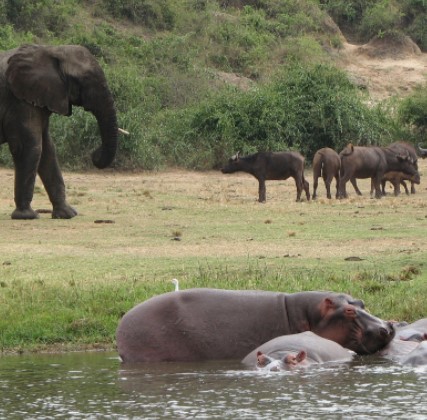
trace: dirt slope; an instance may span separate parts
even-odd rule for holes
[[[397,43],[389,40],[373,40],[363,45],[355,45],[345,42],[338,55],[338,64],[349,73],[354,81],[362,88],[366,88],[373,102],[377,102],[392,96],[397,96],[401,97],[407,95],[420,84],[425,84],[427,80],[427,54],[421,52],[417,45],[407,38]]]

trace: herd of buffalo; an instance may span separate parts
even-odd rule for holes
[[[120,321],[116,334],[118,351],[123,363],[156,362],[183,362],[234,359],[241,360],[246,366],[270,370],[280,370],[300,365],[329,362],[348,362],[356,355],[376,355],[405,365],[416,366],[427,365],[427,317],[411,324],[385,321],[372,315],[365,309],[363,301],[343,293],[312,291],[289,294],[278,292],[228,290],[201,288],[166,293],[151,298],[128,311]]]
[[[348,145],[339,154],[331,148],[325,147],[316,152],[313,159],[313,199],[317,198],[318,179],[322,177],[324,181],[328,199],[332,198],[331,191],[331,183],[335,177],[336,183],[336,198],[347,198],[346,183],[350,181],[358,195],[362,195],[355,180],[371,178],[371,194],[375,191],[375,197],[379,198],[385,194],[385,183],[389,181],[393,184],[395,196],[400,193],[400,184],[404,187],[407,194],[410,194],[405,181],[411,181],[411,193],[415,192],[414,184],[420,184],[420,175],[418,171],[418,155],[423,158],[427,157],[427,149],[417,148],[406,142],[401,141],[393,143],[386,147],[372,146],[368,147]],[[297,201],[300,201],[303,189],[308,201],[310,198],[309,185],[304,176],[304,158],[299,152],[259,152],[242,158],[238,153],[229,159],[228,163],[221,169],[224,174],[234,173],[239,171],[248,173],[254,176],[259,182],[259,202],[266,202],[266,189],[265,180],[285,180],[291,177],[295,180],[297,191]]]

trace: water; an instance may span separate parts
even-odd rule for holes
[[[369,357],[361,358],[349,364],[313,366],[289,372],[264,372],[247,370],[238,362],[173,363],[145,364],[137,366],[122,366],[115,353],[91,353],[49,354],[29,356],[0,356],[0,390],[1,394],[0,419],[122,419],[133,418],[156,419],[162,418],[175,419],[320,419],[373,419],[378,418],[427,419],[427,367],[415,368],[404,367],[380,358]]]

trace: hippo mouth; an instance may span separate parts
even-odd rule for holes
[[[381,325],[376,325],[367,329],[363,324],[355,320],[351,333],[349,342],[345,346],[360,355],[367,355],[375,353],[387,346],[393,339],[396,332],[392,322],[381,321]]]

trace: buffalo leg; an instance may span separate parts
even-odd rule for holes
[[[297,196],[296,201],[299,202],[301,198],[301,195],[303,187],[303,183],[301,178],[299,177],[294,177],[297,190]]]
[[[339,186],[340,178],[338,174],[335,178],[336,180],[336,199],[340,198],[339,197]]]
[[[266,187],[265,180],[263,179],[258,179],[259,183],[259,199],[258,201],[263,203],[266,202]]]
[[[333,177],[332,176],[328,176],[324,178],[325,187],[327,192],[327,198],[330,199],[332,198],[331,193],[331,185]]]
[[[313,189],[312,198],[314,201],[317,197],[318,180],[318,176],[315,175],[313,178]]]
[[[375,198],[379,199],[380,198],[382,197],[381,185],[382,175],[384,174],[381,174],[381,176],[377,176],[371,179],[374,184],[375,192]]]
[[[309,185],[308,181],[305,180],[304,175],[302,180],[303,184],[303,187],[306,195],[307,201],[310,201],[310,198]]]
[[[350,181],[353,186],[354,189],[357,195],[361,196],[362,194],[358,187],[356,180],[356,178],[350,178]]]

